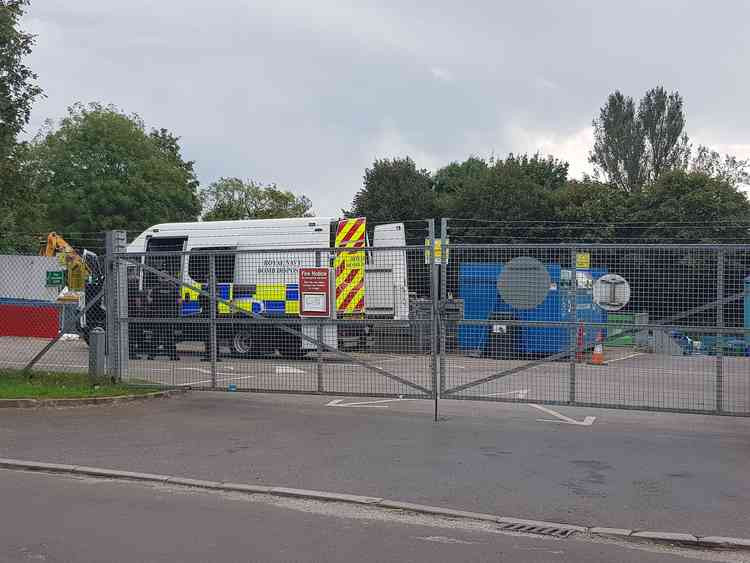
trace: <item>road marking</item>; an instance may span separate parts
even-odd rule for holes
[[[343,399],[335,399],[326,404],[325,406],[336,407],[353,407],[382,408],[388,408],[388,405],[382,405],[381,403],[408,401],[414,401],[420,399],[409,399],[397,398],[395,399],[387,399],[350,403],[343,403]]]
[[[645,353],[635,353],[620,358],[616,358],[609,360],[605,361],[604,364],[609,364],[615,362],[624,360],[629,359],[640,356],[645,355]]]
[[[586,416],[583,421],[577,421],[559,413],[551,409],[549,409],[540,405],[529,403],[528,406],[535,408],[555,417],[560,420],[536,419],[539,421],[563,423],[581,426],[591,426],[596,419],[596,417],[590,416]]]
[[[522,390],[518,390],[488,394],[488,396],[514,395],[516,395],[520,399],[525,399],[529,391],[527,388]]]
[[[484,542],[479,542],[469,541],[453,538],[442,536],[429,536],[425,537],[414,537],[418,540],[447,544],[456,544],[469,545],[480,544]]]
[[[291,366],[283,365],[281,366],[275,366],[275,374],[305,374],[307,371],[299,369]]]
[[[243,375],[245,376],[231,377],[225,377],[217,378],[217,383],[220,381],[229,381],[243,379],[255,378],[255,375]],[[205,383],[210,383],[213,381],[210,379],[198,381],[185,383],[181,384],[177,384],[177,386],[188,386],[197,385]],[[234,375],[232,374],[223,374],[219,371],[216,375]]]

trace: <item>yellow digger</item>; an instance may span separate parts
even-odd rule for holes
[[[41,248],[39,254],[41,256],[57,257],[60,264],[66,268],[67,274],[67,287],[68,291],[59,297],[57,301],[73,302],[77,302],[80,296],[79,293],[85,289],[86,282],[91,272],[85,261],[73,248],[66,240],[55,232],[52,232],[47,235],[46,243]]]

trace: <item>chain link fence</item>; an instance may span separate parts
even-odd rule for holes
[[[59,255],[44,255],[47,242],[47,234],[3,233],[0,237],[0,370],[36,370],[67,372],[86,372],[88,365],[87,332],[82,330],[87,314],[93,318],[98,317],[103,327],[105,313],[103,309],[85,311],[86,296],[103,277],[103,257],[96,252],[104,254],[104,234],[66,233],[67,239],[91,249],[81,253],[80,259],[88,265],[89,283],[79,291],[70,288],[71,264]]]

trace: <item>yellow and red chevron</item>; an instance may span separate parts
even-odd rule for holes
[[[366,222],[365,218],[339,220],[335,241],[336,248],[347,249],[337,253],[334,262],[336,281],[336,305],[338,313],[351,314],[364,313],[365,236]]]

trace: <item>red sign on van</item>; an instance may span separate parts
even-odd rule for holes
[[[331,269],[323,267],[299,268],[299,283],[300,317],[329,317],[331,313]]]

